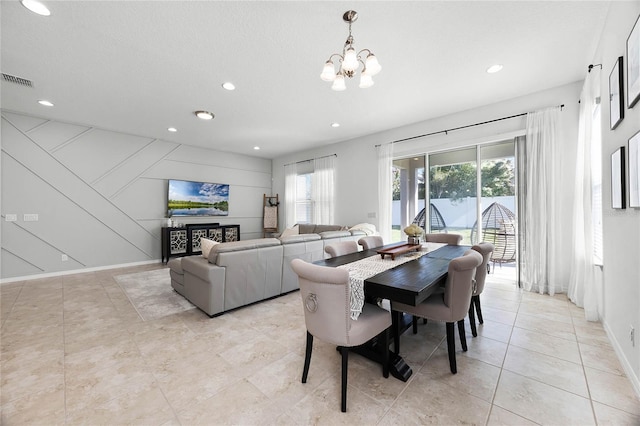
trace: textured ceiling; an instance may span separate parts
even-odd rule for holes
[[[45,1],[53,14],[48,17],[35,16],[16,1],[1,1],[1,72],[33,80],[33,88],[2,82],[1,108],[19,112],[202,147],[269,158],[345,140],[543,90],[583,79],[601,33],[609,2],[587,1],[502,1],[382,2],[160,1]],[[359,90],[357,78],[347,81],[347,91],[335,92],[318,77],[326,58],[341,49],[349,30],[341,16],[348,8],[357,10],[359,18],[352,28],[356,49],[371,48],[383,67],[372,88]],[[217,115],[211,122],[196,119],[192,111],[206,109]],[[491,75],[484,71],[493,63],[505,64],[502,72]],[[36,104],[37,99],[48,99],[56,105],[51,109]],[[231,80],[238,89],[226,92],[220,84]],[[169,126],[177,127],[178,133],[166,132]],[[330,128],[331,122],[340,122],[341,128]]]

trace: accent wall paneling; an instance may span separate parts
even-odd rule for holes
[[[254,205],[255,197],[271,190],[271,161],[263,159],[189,147],[175,143],[20,114],[2,110],[2,222],[2,276],[2,280],[132,263],[161,261],[161,228],[166,224],[167,180],[171,178],[210,181],[217,176],[230,186],[230,215],[220,219],[221,224],[232,223],[241,225],[243,240],[260,235],[262,226],[262,210],[259,204]],[[212,218],[184,218],[183,222],[193,224],[207,222]],[[39,221],[23,221],[23,213],[39,215]],[[19,219],[14,222],[5,222],[5,214],[15,214]],[[68,256],[69,261],[61,261],[63,254]]]

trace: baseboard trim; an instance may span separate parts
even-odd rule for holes
[[[611,344],[624,370],[627,377],[628,377],[637,396],[640,398],[640,382],[639,378],[635,373],[628,360],[625,356],[623,351],[610,327],[607,322],[603,322],[603,326]]]
[[[0,279],[0,285],[22,281],[46,278],[69,275],[70,275],[113,269],[151,264],[161,263],[161,259],[160,259],[128,263],[95,267],[61,271],[49,273],[31,275],[19,277],[13,277],[4,279]]]

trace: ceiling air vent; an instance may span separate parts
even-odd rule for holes
[[[2,72],[2,77],[4,81],[17,84],[24,86],[31,87],[33,87],[33,82],[30,80],[11,75],[3,73]]]

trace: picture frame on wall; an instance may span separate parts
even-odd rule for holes
[[[632,108],[640,99],[640,19],[640,15],[639,15],[629,36],[626,41],[627,69],[627,94],[628,108]]]
[[[623,83],[623,58],[621,55],[617,60],[609,76],[609,90],[610,112],[610,129],[613,130],[617,127],[624,117]]]
[[[635,135],[630,138],[628,143],[629,167],[629,206],[633,208],[640,208],[640,130]]]
[[[623,146],[615,151],[611,156],[611,201],[613,209],[622,209],[626,208],[625,203],[626,188],[625,187],[625,147]]]

